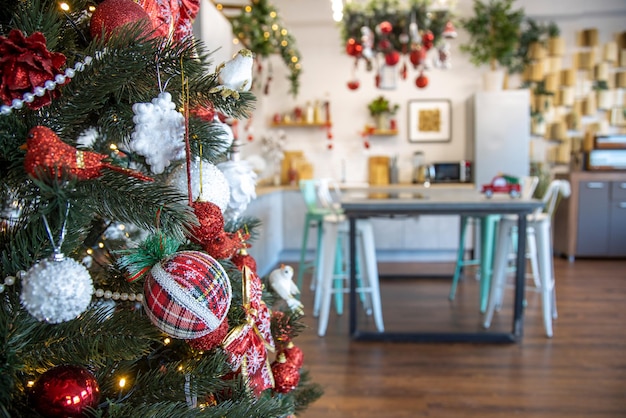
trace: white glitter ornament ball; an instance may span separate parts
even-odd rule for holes
[[[40,261],[27,271],[23,278],[21,297],[22,304],[27,311],[38,320],[56,324],[74,319],[86,310],[91,301],[94,291],[92,279],[86,268],[81,264],[70,258],[63,258],[60,254]]]
[[[228,205],[230,198],[230,189],[228,181],[222,172],[215,165],[205,161],[201,162],[197,160],[191,163],[191,177],[192,201],[200,200],[213,203],[219,207],[222,213],[224,213]],[[188,195],[187,169],[186,164],[182,164],[174,170],[168,179],[168,184],[175,187],[183,194]]]
[[[218,168],[221,170],[228,182],[230,189],[230,199],[224,216],[227,221],[231,221],[240,218],[245,211],[249,203],[256,198],[256,184],[257,174],[254,172],[250,163],[244,160],[237,160],[233,161],[228,161],[218,164]]]

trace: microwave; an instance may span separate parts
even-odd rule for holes
[[[436,162],[431,165],[431,183],[472,183],[472,165],[470,161],[464,160],[449,162]]]

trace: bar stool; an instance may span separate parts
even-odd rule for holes
[[[348,225],[344,214],[332,214],[325,217],[323,224],[323,236],[319,262],[321,267],[317,270],[314,306],[314,316],[319,316],[318,323],[318,336],[324,336],[327,328],[332,296],[339,295],[342,299],[344,294],[349,292],[349,263],[344,262],[348,238]],[[379,281],[375,249],[373,229],[370,221],[366,219],[358,219],[356,223],[357,286],[356,291],[360,294],[362,303],[368,315],[373,315],[377,330],[383,333],[384,327],[380,296]],[[339,281],[341,286],[336,285]]]
[[[349,254],[347,249],[349,228],[347,220],[343,214],[340,204],[336,202],[331,193],[331,187],[336,195],[340,195],[340,190],[332,179],[322,178],[317,183],[317,199],[321,206],[331,211],[331,214],[325,216],[322,225],[322,243],[319,249],[319,268],[317,269],[315,294],[313,314],[319,316],[318,335],[323,336],[326,332],[332,296],[334,295],[337,313],[342,315],[344,294],[349,292],[349,263],[345,255]],[[368,219],[361,219],[356,221],[356,262],[355,269],[357,277],[357,289],[362,303],[368,315],[374,315],[376,325],[379,331],[384,331],[380,298],[379,283],[373,229],[371,223]]]
[[[570,193],[570,183],[566,180],[552,180],[542,199],[544,204],[542,209],[528,215],[526,232],[529,245],[527,249],[536,248],[538,264],[540,286],[536,290],[541,293],[543,319],[546,336],[553,337],[553,331],[552,321],[557,318],[554,272],[552,261],[553,254],[551,230],[552,217],[559,196],[569,197]],[[495,312],[501,308],[503,300],[503,293],[506,282],[506,269],[512,244],[511,236],[516,232],[517,218],[513,216],[505,216],[500,221],[494,265],[494,272],[493,283],[484,322],[484,327],[489,329]]]

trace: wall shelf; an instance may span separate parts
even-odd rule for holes
[[[316,122],[312,123],[304,122],[280,122],[278,123],[272,122],[271,127],[301,127],[305,128],[312,127],[328,127],[332,126],[332,122]]]
[[[398,134],[398,130],[394,129],[377,129],[371,126],[366,126],[363,132],[365,135],[372,136],[394,136]]]

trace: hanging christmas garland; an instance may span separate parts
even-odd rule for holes
[[[290,82],[290,93],[295,97],[298,93],[301,68],[299,51],[296,46],[295,39],[283,25],[275,8],[268,0],[253,0],[251,5],[246,6],[239,15],[230,19],[234,34],[241,43],[258,57],[266,58],[275,53],[279,53],[290,71],[288,78]]]

